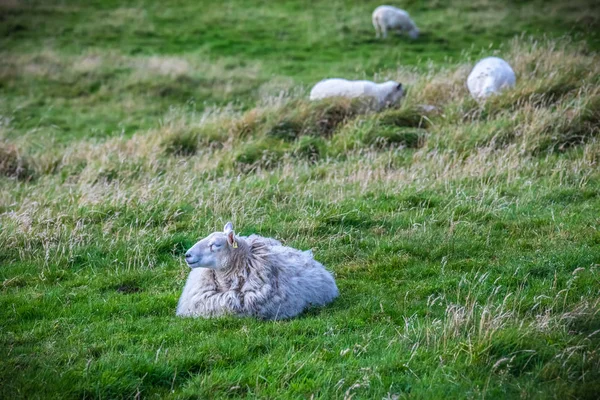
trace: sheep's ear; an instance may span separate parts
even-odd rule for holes
[[[234,247],[237,247],[237,242],[236,244],[235,239],[234,235],[235,235],[233,231],[229,231],[228,233],[227,231],[227,243],[230,243],[228,244]]]
[[[398,90],[402,90],[402,83],[399,83],[396,88]]]
[[[228,244],[234,248],[237,248],[238,246],[237,241],[235,241],[234,232],[232,229],[231,231],[227,232],[227,240]]]
[[[227,240],[228,244],[232,246],[234,248],[238,248],[237,243],[235,240],[235,233],[233,229],[233,226],[231,222],[229,222],[225,225],[224,230],[224,232],[227,236]]]

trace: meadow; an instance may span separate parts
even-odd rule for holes
[[[592,1],[407,0],[396,4],[409,10],[423,33],[416,41],[401,36],[377,41],[369,17],[377,1],[134,1],[0,1],[0,398],[313,398],[317,399],[562,398],[597,399],[600,392],[600,21],[600,4]],[[250,318],[184,319],[175,317],[175,308],[189,270],[182,256],[190,246],[231,219],[239,233],[272,236],[292,247],[310,250],[335,275],[341,296],[329,306],[313,309],[290,321],[262,321]],[[376,113],[357,100],[306,101],[311,86],[324,77],[340,78],[400,81],[409,89],[399,106]],[[464,82],[476,59],[492,54],[509,60],[517,75],[517,86],[480,106],[469,95]]]

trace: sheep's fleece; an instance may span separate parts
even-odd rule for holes
[[[467,83],[468,88],[473,98],[480,101],[485,99],[494,94],[498,93],[508,87],[513,87],[516,81],[515,74],[510,65],[502,59],[497,57],[488,57],[479,61],[468,76]]]
[[[388,30],[391,30],[399,32],[406,32],[411,38],[416,39],[419,35],[419,30],[410,16],[406,11],[392,6],[382,5],[375,9],[372,15],[372,22],[375,29],[377,38],[381,37],[386,38]]]
[[[364,80],[352,81],[344,79],[335,78],[320,81],[313,87],[310,93],[310,100],[318,100],[331,97],[357,98],[359,97],[371,100],[375,103],[374,107],[378,109],[395,104],[404,96],[404,90],[402,84],[394,81],[388,81],[380,84]]]
[[[296,316],[311,305],[320,306],[329,303],[339,295],[333,276],[317,261],[313,258],[311,251],[301,251],[282,245],[279,241],[255,235],[247,237],[235,235],[232,224],[228,223],[222,232],[214,232],[194,245],[186,254],[186,262],[192,268],[177,307],[176,315],[180,316],[203,317],[214,317],[223,315],[252,316],[264,319],[284,319]]]

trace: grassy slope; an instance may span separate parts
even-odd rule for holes
[[[212,397],[419,397],[595,397],[600,390],[599,196],[600,110],[598,56],[570,42],[509,40],[521,32],[585,39],[588,49],[598,49],[595,6],[577,0],[566,5],[543,2],[413,2],[409,7],[425,34],[423,40],[375,42],[368,15],[376,3],[292,2],[225,3],[219,7],[201,2],[138,2],[127,8],[104,2],[32,6],[2,4],[0,75],[1,100],[0,195],[0,397]],[[220,227],[231,218],[242,232],[274,236],[297,248],[313,248],[318,259],[335,272],[342,296],[328,308],[311,310],[292,322],[263,322],[250,319],[180,320],[172,314],[187,273],[180,256],[198,237]],[[374,76],[400,79],[410,85],[410,95],[399,109],[357,116],[360,104],[341,102],[306,104],[303,87],[327,75]],[[469,66],[455,64],[491,45],[509,59],[520,76],[517,88],[479,109],[462,86]],[[438,111],[421,113],[419,104],[436,104]]]
[[[496,48],[509,39],[523,32],[556,37],[568,33],[586,37],[595,50],[600,46],[597,25],[598,7],[587,6],[585,1],[561,2],[514,2],[507,6],[492,1],[461,1],[406,2],[424,32],[420,41],[392,40],[384,42],[375,40],[369,14],[378,2],[317,1],[306,7],[305,1],[267,2],[228,1],[218,6],[199,1],[169,2],[169,7],[154,1],[137,1],[131,6],[109,1],[85,2],[62,1],[56,7],[42,1],[41,5],[3,7],[0,28],[1,65],[3,69],[2,91],[10,95],[0,103],[0,114],[12,117],[19,133],[35,130],[35,136],[47,132],[57,140],[125,134],[152,127],[170,105],[182,105],[192,100],[202,109],[204,102],[222,104],[233,102],[244,107],[252,106],[260,93],[279,88],[287,89],[300,84],[309,86],[326,76],[365,77],[403,65],[425,65],[428,59],[439,65],[464,58],[462,54],[490,47]],[[147,61],[152,54],[169,57]],[[13,70],[15,63],[27,68]]]

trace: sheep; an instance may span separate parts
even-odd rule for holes
[[[387,34],[388,30],[395,30],[400,33],[405,31],[413,39],[419,38],[419,30],[414,22],[406,11],[392,6],[383,5],[378,7],[373,11],[372,18],[372,22],[375,29],[377,38],[387,38]]]
[[[473,98],[479,101],[484,101],[491,95],[498,93],[508,87],[513,87],[516,81],[515,74],[509,64],[501,58],[495,57],[488,57],[479,61],[475,66],[469,75],[467,81],[467,87]]]
[[[176,315],[184,317],[215,317],[224,315],[251,316],[269,320],[287,319],[298,315],[310,305],[321,306],[331,302],[338,296],[338,290],[333,277],[322,264],[314,259],[311,251],[302,251],[284,246],[277,240],[256,235],[245,237],[235,235],[232,223],[228,221],[223,232],[215,232],[198,242],[186,252],[185,259],[191,270],[176,309]]]
[[[310,100],[318,100],[331,97],[357,98],[359,97],[366,98],[374,103],[373,105],[377,110],[397,103],[404,96],[404,90],[402,84],[394,81],[388,81],[380,84],[365,80],[353,81],[338,78],[319,81],[311,90],[310,95]]]

